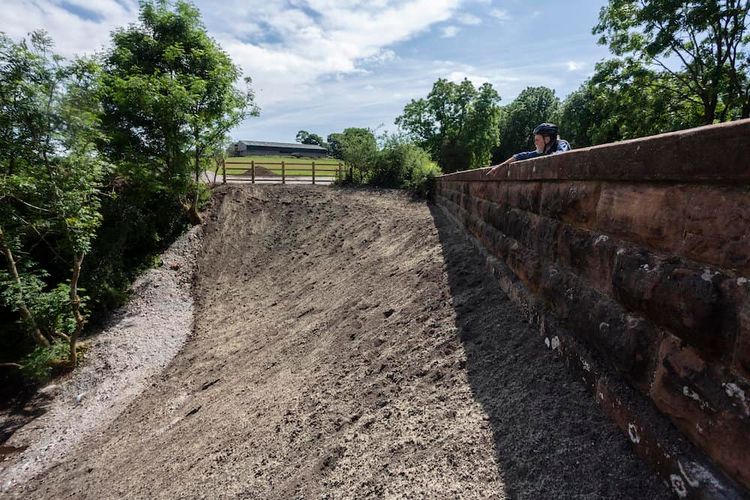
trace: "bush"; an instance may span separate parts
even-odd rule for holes
[[[153,186],[135,184],[126,187],[103,204],[103,222],[97,233],[92,253],[86,264],[82,284],[88,290],[91,310],[97,315],[122,305],[128,299],[127,290],[134,279],[142,272],[152,266],[153,256],[161,252],[173,242],[189,225],[184,209],[177,196],[153,188]]]
[[[407,188],[411,192],[420,197],[427,199],[432,199],[434,188],[434,181],[435,177],[442,175],[442,171],[435,162],[429,161],[419,165],[413,169]]]
[[[23,359],[21,371],[26,377],[39,382],[45,382],[51,378],[54,365],[63,363],[69,359],[69,343],[62,341],[58,341],[47,347],[37,347],[28,355]]]
[[[405,188],[421,197],[428,197],[431,193],[432,178],[441,174],[439,167],[431,160],[427,152],[415,144],[391,137],[387,138],[383,148],[379,151],[368,183],[376,186],[392,188]]]

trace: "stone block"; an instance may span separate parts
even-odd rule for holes
[[[738,337],[734,351],[732,367],[733,371],[746,380],[750,380],[750,298],[738,309]]]
[[[622,184],[604,183],[602,188],[597,207],[596,230],[628,240],[641,245],[718,267],[735,270],[741,274],[750,272],[750,210],[750,193],[746,187],[680,185],[664,186],[657,184]]]
[[[554,248],[555,252],[554,259],[561,264],[570,268],[592,287],[603,293],[612,294],[612,277],[614,273],[617,251],[620,247],[620,243],[609,236],[574,227],[568,224],[560,224]]]
[[[659,334],[652,324],[641,317],[625,310],[610,297],[588,286],[572,273],[561,268],[550,265],[543,268],[540,291],[548,307],[561,321],[563,327],[615,366],[635,385],[646,392],[655,357]]]
[[[733,303],[734,299],[723,291],[722,284],[731,278],[715,270],[701,268],[675,257],[663,258],[642,249],[629,247],[618,250],[612,282],[614,297],[629,309],[643,314],[651,321],[666,328],[699,349],[712,359],[724,357],[731,352],[737,334],[736,317],[737,305]]]
[[[702,449],[732,477],[748,488],[750,483],[750,413],[748,409],[750,388],[741,382],[723,379],[721,371],[716,371],[701,357],[700,353],[674,336],[669,336],[663,340],[659,350],[658,360],[650,395],[658,409],[669,417],[672,421],[691,441]]]
[[[544,184],[541,193],[540,215],[556,219],[579,226],[590,226],[595,221],[598,201],[602,183],[596,182],[575,182],[565,181],[563,182],[552,182]]]

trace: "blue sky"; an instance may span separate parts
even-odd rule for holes
[[[561,98],[577,88],[592,72],[596,62],[608,56],[607,48],[596,45],[596,37],[590,34],[604,0],[576,0],[572,2],[501,0],[286,0],[282,1],[230,0],[216,2],[196,1],[209,32],[253,80],[261,115],[248,120],[231,133],[234,139],[261,140],[291,142],[300,128],[325,136],[350,126],[395,130],[393,121],[410,99],[426,96],[437,77],[459,81],[466,76],[477,85],[489,81],[499,92],[505,105],[526,87],[544,85],[554,89]],[[110,30],[137,20],[137,0],[4,0],[0,30],[17,40],[34,29],[45,28],[54,38],[58,51],[66,56],[95,52],[108,45]]]

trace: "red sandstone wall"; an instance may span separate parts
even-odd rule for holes
[[[489,264],[508,293],[539,326],[547,344],[562,351],[581,374],[604,409],[627,433],[639,452],[665,474],[677,495],[703,498],[744,495],[750,487],[750,119],[737,122],[574,151],[560,155],[519,162],[502,168],[494,178],[485,177],[486,169],[446,175],[436,181],[436,203],[462,224],[487,254]],[[664,414],[691,444],[682,443],[662,421]],[[742,486],[738,486],[713,468],[713,464]]]

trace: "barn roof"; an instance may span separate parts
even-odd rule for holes
[[[286,148],[290,148],[310,150],[321,151],[328,151],[322,147],[317,145],[313,145],[297,143],[265,142],[267,141],[251,141],[244,140],[238,141],[248,146],[252,146]]]

